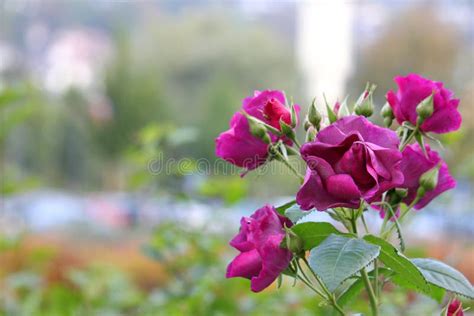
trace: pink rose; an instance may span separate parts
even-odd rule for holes
[[[457,109],[459,103],[459,99],[453,99],[453,92],[443,87],[443,83],[429,80],[422,77],[416,74],[410,74],[405,77],[395,77],[394,79],[398,86],[397,94],[390,90],[386,96],[387,100],[390,105],[399,124],[408,121],[415,125],[417,121],[417,115],[416,108],[419,103],[434,92],[434,109],[433,114],[424,121],[421,126],[421,130],[425,132],[444,133],[459,129],[462,119],[460,114]]]
[[[268,144],[257,138],[250,133],[249,126],[246,118],[242,113],[238,112],[234,114],[230,124],[230,129],[220,134],[216,140],[216,155],[233,164],[250,170],[254,169],[265,163],[268,157]],[[280,130],[280,119],[289,125],[291,122],[291,110],[285,106],[285,96],[282,91],[274,90],[268,90],[264,91],[255,91],[254,96],[243,99],[243,110],[250,115]],[[279,139],[277,135],[269,134],[273,143]],[[287,144],[291,145],[291,140],[284,139]],[[297,112],[299,112],[299,106],[295,105]]]
[[[251,290],[255,292],[260,292],[271,284],[279,275],[283,271],[287,268],[292,258],[292,253],[286,249],[281,248],[280,245],[285,235],[284,224],[288,227],[292,226],[291,221],[277,213],[274,207],[269,205],[265,205],[249,217],[242,217],[240,232],[231,240],[230,245],[241,252],[228,266],[226,276],[227,278],[238,277],[246,278],[251,280]]]
[[[413,144],[406,147],[403,151],[403,157],[400,167],[404,175],[404,183],[399,187],[407,188],[408,192],[407,196],[403,201],[407,204],[412,203],[416,196],[419,185],[419,180],[422,174],[436,166],[441,162],[441,166],[439,170],[438,181],[437,186],[432,191],[427,191],[423,198],[415,205],[415,209],[420,209],[426,206],[429,202],[442,193],[456,186],[456,182],[449,172],[447,164],[442,159],[436,151],[430,149],[428,145],[425,146],[428,158],[426,157],[418,144]]]
[[[403,181],[403,175],[400,169],[400,163],[402,156],[398,149],[399,139],[394,131],[374,125],[363,116],[347,116],[326,127],[317,134],[315,141],[303,145],[301,149],[302,158],[306,161],[308,167],[304,182],[297,194],[296,200],[302,209],[308,210],[314,207],[320,211],[335,207],[342,207],[359,208],[361,198],[370,203],[378,199],[383,192],[400,185]]]

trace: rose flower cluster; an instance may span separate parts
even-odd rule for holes
[[[313,102],[304,120],[300,120],[300,106],[288,105],[284,92],[275,90],[257,91],[242,101],[242,107],[231,119],[229,129],[216,138],[216,155],[228,162],[244,169],[245,173],[273,160],[281,161],[288,165],[288,156],[302,157],[307,166],[305,175],[300,175],[301,185],[295,197],[296,203],[302,211],[316,210],[325,211],[344,209],[358,210],[363,204],[379,211],[382,217],[393,220],[404,215],[399,213],[402,208],[420,210],[441,193],[454,187],[456,183],[440,155],[423,140],[430,137],[427,133],[445,133],[458,130],[461,124],[461,117],[457,109],[459,102],[442,83],[429,80],[413,73],[405,77],[396,77],[397,91],[389,91],[386,95],[387,102],[381,112],[385,126],[378,126],[367,119],[372,113],[374,108],[372,98],[374,86],[368,85],[350,111],[347,102],[339,103],[332,107],[326,103],[327,115],[323,116]],[[273,206],[265,205],[249,217],[242,218],[240,231],[229,244],[241,253],[228,265],[227,278],[240,277],[251,279],[251,291],[258,292],[269,286],[283,271],[287,270],[295,250],[285,246],[284,240],[293,223]],[[298,125],[304,125],[306,132],[306,142],[300,146],[294,133]],[[390,129],[395,120],[398,124],[397,131]]]

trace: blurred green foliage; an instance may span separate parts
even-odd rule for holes
[[[57,279],[48,276],[51,271],[47,272],[47,263],[53,260],[57,254],[50,248],[35,248],[26,257],[21,269],[14,271],[5,271],[10,263],[8,254],[20,247],[22,242],[16,243],[0,251],[0,258],[4,264],[0,269],[0,273],[9,272],[0,285],[0,315],[11,316],[62,316],[85,315],[89,316],[118,315],[203,315],[331,315],[332,308],[320,304],[320,300],[298,282],[293,288],[293,280],[289,277],[284,276],[282,288],[276,290],[276,285],[260,293],[251,293],[249,280],[237,278],[225,279],[226,265],[236,253],[228,247],[227,242],[230,237],[224,228],[217,230],[211,225],[191,227],[173,223],[164,223],[157,226],[149,240],[142,248],[143,254],[147,256],[159,266],[164,281],[145,287],[123,270],[119,268],[117,263],[104,264],[90,260],[86,266],[79,267],[63,261],[61,266],[55,266],[53,272],[59,269],[66,271],[65,277]],[[414,293],[408,293],[396,287],[386,286],[384,298],[381,308],[381,314],[389,316],[408,315],[438,315],[441,308],[435,301],[421,297]],[[349,303],[348,309],[354,312],[368,313],[369,309],[363,292],[359,298]],[[126,255],[120,260],[131,261]],[[412,250],[417,253],[421,250]]]

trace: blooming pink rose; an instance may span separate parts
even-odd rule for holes
[[[433,114],[422,123],[421,130],[425,132],[444,133],[459,129],[462,119],[460,114],[457,109],[459,103],[459,99],[453,99],[453,92],[443,87],[443,83],[429,80],[422,77],[416,74],[410,74],[405,77],[397,76],[394,79],[398,86],[397,94],[390,90],[386,96],[388,102],[393,110],[394,116],[400,124],[407,120],[416,126],[417,116],[416,108],[419,103],[434,92],[434,109]]]
[[[255,292],[260,292],[271,284],[279,275],[283,271],[287,268],[292,258],[292,254],[289,250],[279,247],[285,235],[283,228],[285,223],[288,228],[292,226],[291,221],[277,213],[274,207],[269,205],[265,205],[249,217],[243,217],[241,220],[241,228],[239,233],[231,240],[230,245],[241,252],[228,266],[226,276],[227,278],[238,277],[246,278],[251,280],[251,290]]]
[[[461,301],[457,300],[458,299],[453,299],[448,307],[447,314],[445,315],[450,316],[464,316],[462,305]]]
[[[424,197],[415,205],[415,209],[420,209],[427,205],[429,202],[442,193],[456,186],[456,182],[449,172],[447,164],[442,159],[436,151],[430,149],[428,145],[425,146],[428,158],[427,158],[418,144],[413,144],[406,147],[403,151],[403,158],[400,166],[404,176],[404,183],[399,187],[407,188],[408,192],[407,196],[403,201],[407,204],[412,203],[416,196],[419,185],[419,180],[422,174],[436,166],[441,162],[441,166],[439,170],[438,183],[434,190],[427,191]]]
[[[257,138],[250,133],[248,122],[244,115],[237,111],[234,115],[230,123],[230,129],[220,134],[216,140],[216,155],[233,164],[250,170],[254,169],[265,163],[268,156],[268,144]],[[254,96],[243,99],[243,111],[280,130],[280,119],[289,125],[291,122],[291,110],[285,106],[285,96],[283,92],[276,90],[268,90],[264,91],[255,91]],[[278,140],[277,135],[269,134],[272,142]],[[287,144],[291,145],[291,141],[285,138],[283,139]],[[299,112],[299,106],[295,105],[298,114]]]
[[[306,161],[308,167],[304,182],[297,194],[296,200],[302,209],[308,210],[314,207],[319,210],[324,210],[334,207],[342,207],[359,208],[361,198],[370,203],[378,199],[383,192],[400,185],[403,181],[403,175],[400,169],[401,154],[398,148],[399,140],[395,132],[389,129],[376,126],[362,116],[347,116],[342,118],[320,131],[313,142],[303,145],[301,149],[302,158]]]

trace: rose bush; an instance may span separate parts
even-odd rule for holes
[[[274,159],[285,164],[302,182],[295,199],[277,208],[267,205],[241,220],[240,233],[229,243],[241,253],[227,266],[227,277],[243,277],[251,280],[251,290],[260,292],[284,274],[306,285],[341,315],[346,315],[344,308],[364,287],[373,316],[378,314],[385,283],[391,281],[398,286],[419,292],[441,302],[446,293],[451,293],[444,314],[463,315],[462,304],[452,296],[457,294],[474,299],[474,288],[460,272],[437,260],[421,258],[409,259],[403,254],[405,247],[401,226],[403,219],[414,209],[421,209],[442,193],[455,187],[456,183],[440,155],[426,143],[434,139],[427,132],[443,133],[457,130],[462,122],[457,108],[459,101],[439,82],[434,82],[413,73],[405,77],[395,77],[399,87],[398,93],[387,92],[388,103],[380,110],[385,128],[376,125],[367,119],[374,113],[373,96],[375,85],[368,84],[351,109],[346,100],[332,108],[326,101],[326,116],[320,113],[314,100],[310,106],[305,121],[306,141],[301,147],[294,132],[300,107],[287,108],[283,92],[267,90],[244,99],[242,112],[236,113],[231,121],[231,129],[219,135],[216,141],[216,152],[219,157],[248,170],[254,169],[269,160]],[[339,224],[339,229],[326,222],[298,222],[314,209],[324,211]],[[379,211],[383,219],[376,231],[365,220],[365,213],[372,208]],[[306,172],[305,177],[290,161],[291,155],[304,160]],[[395,117],[400,124],[396,131],[389,129]],[[394,231],[398,240],[398,247],[391,243]]]

